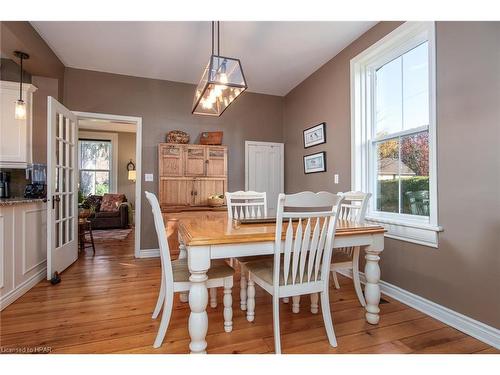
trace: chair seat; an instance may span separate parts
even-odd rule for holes
[[[345,252],[341,251],[335,251],[334,249],[334,252],[332,256],[332,263],[337,263],[350,262],[353,260],[351,256]]]
[[[247,270],[265,282],[271,285],[273,284],[273,272],[274,260],[273,258],[267,259],[250,262],[245,264]],[[288,277],[287,285],[292,285],[291,266]],[[285,285],[284,279],[283,272],[280,272],[280,286]],[[296,276],[296,285],[301,281],[298,276]],[[283,259],[281,262],[280,270],[283,270]],[[307,282],[306,278],[307,276],[307,270],[305,277],[303,281]],[[318,274],[318,280],[320,280],[321,271]]]
[[[249,262],[264,260],[264,259],[269,260],[273,260],[274,255],[261,255],[259,256],[255,256],[237,257],[236,259],[239,263],[244,264],[248,263]]]
[[[213,279],[229,277],[234,275],[234,269],[227,265],[224,260],[216,260],[211,262],[211,266],[207,274],[208,279]],[[188,267],[187,259],[179,259],[171,262],[172,266],[173,276],[174,282],[189,282],[190,273]]]

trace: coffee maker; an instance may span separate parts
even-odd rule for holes
[[[25,188],[24,195],[25,198],[37,199],[40,198],[46,198],[46,165],[42,164],[32,164],[27,170],[27,178],[29,178],[29,174],[31,174],[31,183],[27,184]]]
[[[0,171],[0,199],[5,198],[9,198],[10,196],[10,185],[9,187],[10,181],[10,174],[7,172]]]

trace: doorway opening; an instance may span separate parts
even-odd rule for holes
[[[94,235],[94,239],[125,239],[129,234],[134,234],[134,257],[140,257],[141,209],[141,167],[142,119],[138,117],[82,112],[74,112],[77,117],[78,141],[78,188],[79,202],[84,202],[85,207],[91,207],[91,218]],[[116,207],[107,207],[108,211],[96,213],[95,208],[99,203],[87,197],[92,196],[101,197],[105,194],[118,194],[110,197],[112,202]],[[121,203],[122,198],[126,198],[126,203]]]

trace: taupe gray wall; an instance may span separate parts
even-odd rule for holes
[[[33,95],[33,111],[32,134],[33,156],[33,162],[45,164],[47,163],[47,97],[50,96],[57,98],[59,94],[59,80],[55,78],[36,76],[32,76],[32,84],[38,88]]]
[[[128,179],[127,165],[131,159],[136,165],[136,134],[128,132],[118,132],[118,160],[117,191],[126,195],[128,201],[134,206],[135,204],[135,182]]]
[[[386,238],[386,246],[381,258],[382,279],[393,284],[492,326],[500,327],[500,299],[497,294],[500,283],[500,183],[500,104],[500,22],[438,22],[436,27],[437,43],[437,103],[439,224],[445,229],[439,237],[439,248],[435,249]],[[375,26],[304,81],[285,97],[284,124],[286,191],[291,192],[308,189],[313,190],[345,191],[350,188],[350,59],[398,26],[396,22],[382,22]],[[304,150],[302,143],[302,130],[321,121],[327,121],[327,144]],[[301,158],[305,153],[327,150],[328,172],[304,176]],[[340,184],[334,185],[333,173],[340,173]]]
[[[191,115],[191,108],[195,85],[134,77],[77,69],[66,68],[65,80],[64,104],[71,110],[143,117],[142,150],[142,173],[154,173],[154,182],[142,182],[142,190],[157,192],[158,182],[158,171],[157,148],[158,143],[164,142],[166,133],[171,130],[180,129],[190,134],[192,143],[197,142],[200,132],[220,130],[224,131],[223,143],[228,145],[228,190],[236,190],[244,188],[244,140],[253,140],[282,142],[283,97],[249,93],[244,93],[233,106],[227,109],[221,118],[213,118]],[[150,208],[143,195],[142,200],[142,223],[141,248],[157,248],[157,244]]]
[[[61,100],[63,96],[64,66],[47,44],[27,21],[0,21],[0,50],[3,56],[14,61],[2,60],[2,79],[17,81],[19,76],[16,66],[17,60],[12,53],[17,49],[28,53],[31,57],[23,62],[23,68],[30,76],[30,82],[38,88],[33,97],[33,126],[32,130],[33,148],[33,163],[46,163],[46,131],[47,123],[46,118],[47,96],[52,96]]]
[[[13,51],[20,50],[30,54],[30,59],[24,61],[23,66],[27,72],[33,75],[58,79],[58,91],[60,101],[63,97],[64,65],[28,21],[0,21],[0,51],[4,57],[13,58]]]

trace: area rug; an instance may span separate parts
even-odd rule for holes
[[[119,240],[123,240],[127,238],[130,234],[132,231],[131,227],[126,229],[120,229],[98,230],[93,230],[92,232],[94,240],[98,242],[103,241]]]

